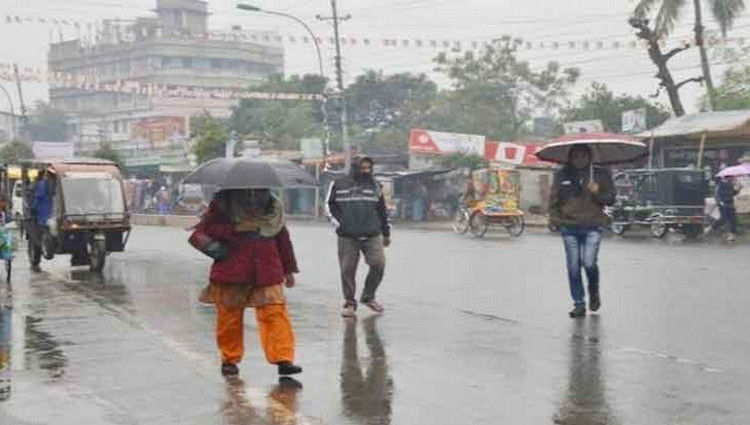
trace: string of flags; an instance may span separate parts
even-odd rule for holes
[[[490,44],[492,40],[478,39],[472,40],[458,39],[378,37],[351,37],[345,36],[340,39],[342,45],[352,48],[382,47],[392,49],[443,49],[455,51],[477,51]],[[562,40],[544,41],[522,40],[518,42],[517,47],[522,50],[607,50],[636,49],[644,47],[644,42],[634,40],[593,40]],[[238,30],[228,31],[212,31],[202,36],[192,36],[197,39],[210,39],[230,41],[243,41],[263,43],[306,44],[318,43],[333,45],[336,40],[332,37],[316,37],[315,40],[306,35],[253,32]],[[6,15],[3,22],[7,25],[36,24],[70,27],[92,31],[101,29],[101,23],[74,20],[39,17],[27,17]],[[136,37],[135,30],[131,25],[121,24],[116,20],[104,21],[117,38],[117,42],[133,41]],[[724,38],[713,36],[706,39],[707,45],[717,45],[722,44],[742,46],[750,42],[750,37],[741,36]],[[664,48],[667,44],[694,45],[693,36],[663,40]],[[140,31],[146,30],[140,27]]]

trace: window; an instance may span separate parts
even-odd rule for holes
[[[193,59],[189,57],[184,57],[182,58],[181,59],[183,68],[192,68],[193,66]]]
[[[166,56],[161,58],[161,66],[164,67],[170,67],[172,63],[172,58],[170,57],[166,57]]]

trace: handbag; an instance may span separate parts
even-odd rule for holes
[[[229,257],[230,251],[229,245],[226,243],[221,241],[217,241],[213,239],[206,233],[200,230],[195,230],[188,239],[189,244],[204,254],[217,261],[223,260]]]

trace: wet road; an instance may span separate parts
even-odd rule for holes
[[[750,424],[750,366],[747,361],[750,321],[749,246],[727,246],[639,239],[605,240],[601,254],[603,307],[600,314],[573,321],[566,316],[569,305],[561,242],[551,235],[529,234],[516,241],[498,235],[480,241],[447,233],[396,230],[380,297],[388,312],[379,318],[362,310],[357,321],[341,319],[335,241],[328,227],[298,224],[291,228],[302,272],[296,288],[288,293],[298,346],[298,361],[306,370],[296,381],[280,381],[261,353],[251,313],[246,316],[246,355],[239,379],[227,381],[221,378],[213,335],[213,310],[195,301],[205,280],[208,261],[185,243],[187,233],[179,229],[138,227],[125,254],[112,255],[103,277],[68,268],[64,257],[46,264],[42,274],[29,274],[24,257],[17,259],[12,288],[0,286],[0,424],[427,424]]]

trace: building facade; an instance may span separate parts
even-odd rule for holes
[[[101,141],[108,141],[125,154],[126,163],[148,162],[145,157],[157,158],[160,150],[174,151],[186,148],[190,117],[207,112],[214,116],[226,117],[237,103],[241,93],[266,81],[270,75],[284,73],[284,53],[280,37],[272,33],[248,32],[236,27],[227,32],[213,33],[208,30],[208,11],[206,2],[197,0],[156,0],[155,17],[145,17],[130,21],[106,21],[95,38],[70,40],[51,45],[48,60],[50,76],[50,103],[68,115],[72,137],[78,151],[84,153],[96,150]]]

